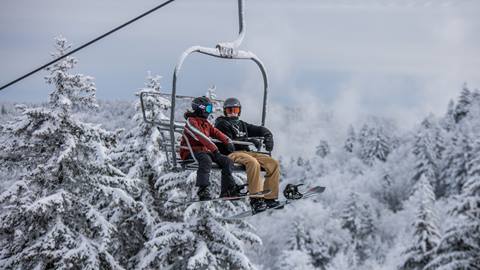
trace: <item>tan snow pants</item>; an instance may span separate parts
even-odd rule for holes
[[[235,151],[227,156],[236,163],[244,165],[246,169],[248,184],[248,190],[250,194],[262,191],[265,189],[271,190],[271,193],[264,195],[265,199],[274,199],[278,198],[279,186],[280,170],[278,161],[267,155],[258,153],[242,151]],[[264,168],[266,172],[264,184],[261,178],[261,168]]]

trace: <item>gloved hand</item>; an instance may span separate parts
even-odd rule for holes
[[[274,142],[272,137],[265,137],[264,141],[265,149],[270,152],[271,151],[273,150]]]
[[[216,150],[212,152],[212,153],[214,160],[219,160],[220,157],[221,159],[222,154],[220,153],[218,149],[216,149]]]
[[[231,142],[227,144],[226,147],[228,152],[231,153],[235,151],[235,147],[233,143],[231,143]]]
[[[255,147],[257,150],[258,151],[259,151],[262,145],[261,146],[261,141],[257,139],[249,139],[246,141],[253,143]]]

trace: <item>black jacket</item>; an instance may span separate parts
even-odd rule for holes
[[[226,135],[233,140],[246,141],[250,141],[246,138],[251,137],[262,137],[273,142],[273,134],[266,128],[262,126],[253,125],[245,122],[236,118],[221,116],[216,119],[215,123],[215,127]],[[244,145],[238,145],[239,144],[235,145],[235,151],[250,151],[249,147]],[[225,146],[223,145],[218,145],[219,150],[223,154],[229,154]]]

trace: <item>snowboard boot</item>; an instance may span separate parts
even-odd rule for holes
[[[250,203],[253,215],[254,214],[267,210],[267,206],[263,198],[250,198]]]
[[[282,204],[276,199],[265,199],[264,201],[267,207],[268,208],[272,208],[281,209],[285,206],[279,206]]]
[[[236,184],[234,185],[228,189],[226,189],[222,190],[220,196],[221,198],[226,197],[237,197],[246,195],[246,194],[241,192],[242,188],[243,190],[244,185],[236,185]]]
[[[208,186],[201,186],[198,188],[197,195],[200,201],[203,201],[212,199],[211,194],[210,196],[210,191]]]
[[[286,199],[293,200],[301,199],[303,196],[303,194],[298,191],[298,187],[304,184],[295,185],[291,184],[287,184],[287,185],[284,190],[283,193]]]

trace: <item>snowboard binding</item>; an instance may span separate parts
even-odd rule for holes
[[[292,185],[294,184],[287,184],[287,185],[284,190],[283,193],[286,199],[293,200],[297,200],[302,198],[303,196],[303,194],[299,192],[298,187],[304,184]]]

